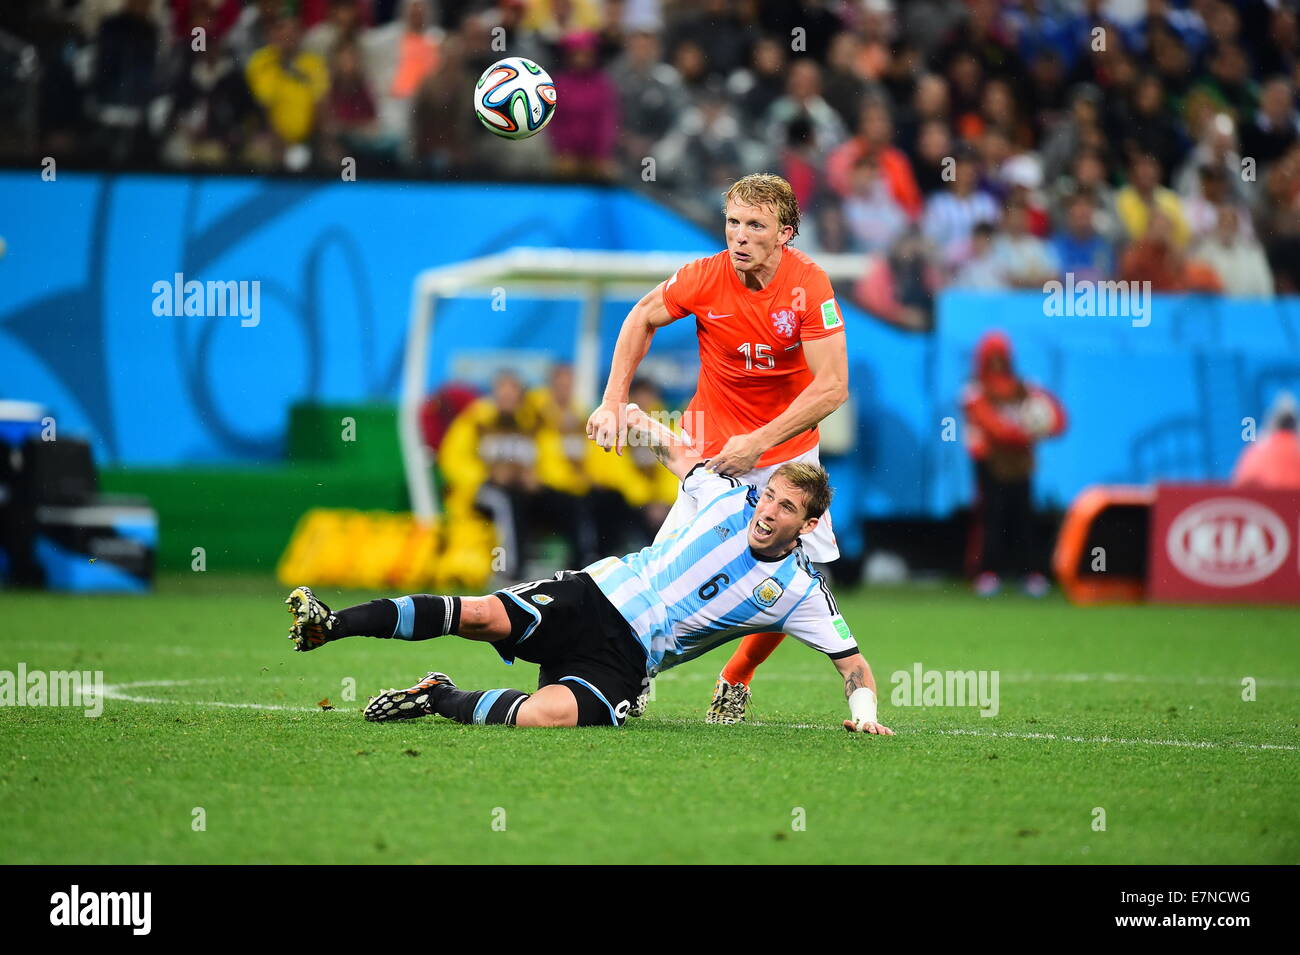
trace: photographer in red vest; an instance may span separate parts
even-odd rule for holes
[[[984,597],[998,593],[1005,575],[1021,576],[1026,593],[1040,597],[1048,591],[1048,581],[1037,565],[1038,556],[1034,540],[1031,483],[1035,465],[1034,447],[1037,442],[1063,433],[1067,418],[1058,400],[1046,390],[1022,380],[1014,372],[1010,340],[1001,332],[989,332],[981,338],[976,351],[974,375],[963,396],[966,444],[974,462],[977,490],[968,554],[968,568],[974,575],[975,591]]]

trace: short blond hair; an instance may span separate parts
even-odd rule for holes
[[[805,520],[821,517],[829,508],[833,494],[828,473],[819,465],[803,462],[786,462],[778,467],[770,477],[780,477],[805,494]]]
[[[733,199],[740,204],[748,206],[769,206],[777,216],[779,227],[789,226],[793,228],[792,238],[799,234],[800,209],[793,190],[788,181],[777,175],[765,173],[755,173],[737,180],[724,195],[723,210],[725,215],[727,206]]]

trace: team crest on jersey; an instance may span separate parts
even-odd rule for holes
[[[725,540],[731,533],[731,529],[724,525],[716,525],[714,528],[715,533],[719,536],[720,539]]]
[[[788,338],[792,337],[796,331],[797,323],[794,311],[790,309],[781,309],[771,314],[773,325],[778,335]]]
[[[546,606],[553,602],[553,597],[545,594],[535,594],[530,597],[534,602],[542,606]]]
[[[754,588],[753,595],[755,601],[764,607],[771,607],[777,602],[784,592],[783,587],[772,577],[768,577]]]

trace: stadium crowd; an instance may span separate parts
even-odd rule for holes
[[[1034,288],[1050,278],[1147,280],[1153,288],[1254,296],[1300,292],[1300,37],[1294,0],[659,0],[43,0],[0,12],[0,58],[11,78],[28,77],[36,107],[25,151],[97,164],[239,171],[280,170],[336,174],[349,158],[362,170],[432,178],[538,176],[616,181],[653,189],[712,227],[725,185],[751,170],[777,171],[793,184],[805,215],[799,242],[806,250],[865,254],[864,274],[853,291],[859,303],[882,319],[919,330],[930,326],[935,291],[941,288]],[[544,135],[506,145],[478,128],[471,107],[473,85],[483,68],[507,53],[529,56],[551,70],[561,105]]]

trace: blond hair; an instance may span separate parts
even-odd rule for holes
[[[789,225],[794,229],[791,238],[799,234],[800,209],[792,187],[784,178],[773,174],[755,173],[737,180],[724,195],[723,211],[725,215],[727,205],[734,199],[739,204],[749,206],[769,206],[777,216],[779,228]]]
[[[833,494],[828,473],[818,465],[804,462],[786,462],[778,467],[770,477],[780,477],[805,494],[805,520],[821,517],[829,508]]]

